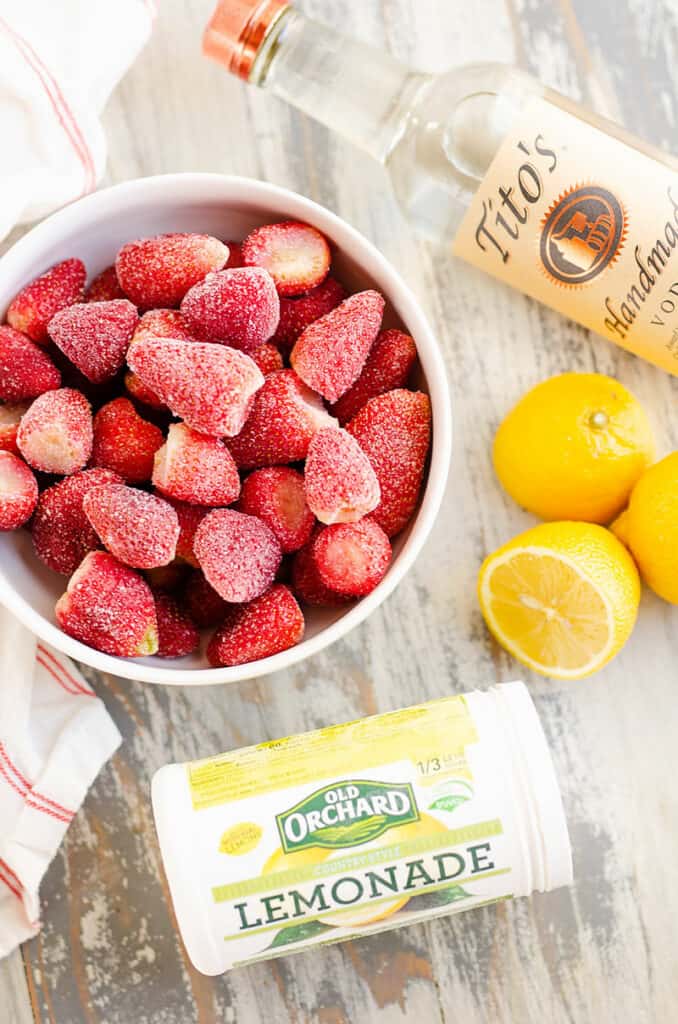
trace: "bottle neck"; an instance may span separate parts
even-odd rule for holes
[[[269,90],[366,151],[381,162],[385,161],[402,134],[410,107],[419,91],[429,80],[429,76],[414,73],[386,54],[334,32],[328,27],[306,17],[290,6],[285,8],[267,33],[250,73],[249,81]]]

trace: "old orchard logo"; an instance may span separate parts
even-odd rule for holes
[[[551,207],[544,218],[540,243],[540,259],[547,276],[559,284],[567,286],[579,286],[591,281],[616,259],[624,243],[626,235],[626,219],[622,205],[612,193],[601,187],[589,185],[574,188],[561,195]]]
[[[315,792],[284,813],[275,816],[283,848],[286,853],[308,847],[339,848],[360,845],[375,839],[391,828],[419,820],[419,814],[411,785],[359,780],[326,786]]]

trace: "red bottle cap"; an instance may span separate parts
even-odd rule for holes
[[[288,5],[287,0],[222,0],[218,4],[203,36],[203,53],[222,64],[232,73],[247,79],[258,51],[272,23]]]

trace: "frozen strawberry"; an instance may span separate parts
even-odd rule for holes
[[[88,461],[92,450],[93,432],[91,407],[88,401],[79,391],[67,387],[49,391],[36,398],[22,418],[17,434],[17,445],[24,459],[35,469],[48,473],[68,475],[82,468]]]
[[[207,580],[224,600],[235,603],[250,601],[257,597],[272,584],[282,559],[281,547],[273,532],[258,518],[228,509],[216,509],[208,514],[197,529],[194,539],[194,550],[201,568]]]
[[[0,451],[0,531],[13,530],[21,526],[30,518],[38,499],[38,484],[34,474],[22,459],[7,451]]]
[[[297,298],[281,297],[280,302],[280,319],[277,330],[271,340],[285,356],[289,355],[301,333],[312,323],[332,311],[346,298],[346,292],[342,285],[332,277],[328,277],[320,286]]]
[[[336,402],[359,377],[379,330],[384,310],[384,298],[376,291],[365,291],[351,296],[329,313],[306,328],[297,341],[291,355],[291,364],[302,380],[330,402]]]
[[[198,568],[198,562],[193,549],[193,543],[195,532],[209,510],[203,506],[192,504],[164,495],[165,499],[171,504],[177,514],[180,530],[176,548],[176,558],[189,565]]]
[[[85,293],[85,302],[97,302],[108,301],[127,298],[120,285],[116,273],[115,266],[111,265],[105,269],[93,279]]]
[[[179,233],[171,233],[130,242],[120,249],[115,264],[117,276],[121,287],[130,300],[143,309],[178,306],[189,289],[211,272],[222,268],[228,259],[228,248],[220,241],[208,235]]]
[[[214,666],[233,666],[253,662],[269,657],[293,647],[301,641],[305,626],[303,614],[290,590],[282,584],[273,586],[260,596],[251,602],[229,610],[223,623],[211,639],[207,651],[208,662]]]
[[[202,571],[195,571],[189,578],[184,591],[183,598],[187,609],[192,619],[199,628],[208,628],[216,625],[224,619],[227,611],[231,606],[219,596],[212,586],[208,583]]]
[[[317,432],[312,439],[308,451],[304,474],[306,499],[311,510],[320,521],[326,524],[356,522],[376,508],[380,500],[380,489],[378,480],[369,460],[354,437],[344,430],[337,428],[327,428]]]
[[[36,554],[49,568],[61,574],[70,576],[88,553],[101,547],[101,542],[91,526],[83,509],[83,499],[90,489],[108,483],[122,483],[121,479],[113,472],[103,469],[90,469],[69,476],[43,491],[40,495],[31,524],[31,533]]]
[[[161,498],[122,484],[110,483],[89,489],[83,500],[83,507],[85,514],[107,550],[122,562],[133,568],[148,569],[169,564],[175,556],[179,530],[178,518],[174,509]]]
[[[186,583],[189,567],[176,558],[167,565],[144,570],[143,574],[154,591],[159,590],[170,592],[179,590]]]
[[[309,224],[289,221],[265,225],[252,232],[242,245],[242,258],[245,265],[262,267],[271,275],[281,296],[294,296],[305,293],[321,284],[328,274],[331,260],[330,248],[324,236]]]
[[[315,537],[321,532],[319,527],[308,543],[295,554],[292,569],[292,587],[298,599],[305,603],[313,606],[328,607],[337,607],[347,603],[351,598],[327,587],[320,576],[313,552],[313,544]]]
[[[195,430],[215,436],[232,437],[240,432],[251,410],[255,394],[264,383],[264,377],[259,369],[247,355],[227,346],[202,343],[189,344],[169,339],[147,338],[134,344],[128,355],[129,365],[145,385],[150,388],[167,404],[174,414]]]
[[[147,387],[135,373],[128,371],[124,377],[124,384],[125,388],[130,395],[139,402],[149,407],[158,411],[169,411],[164,402],[151,389]]]
[[[80,259],[67,259],[53,267],[45,273],[31,282],[14,298],[7,311],[6,318],[11,327],[21,331],[34,341],[45,344],[48,339],[48,323],[61,310],[74,303],[82,301],[86,276],[85,266]]]
[[[57,602],[55,611],[58,624],[64,632],[90,647],[108,654],[123,657],[135,657],[155,654],[158,649],[158,632],[155,604],[150,587],[140,575],[120,562],[108,552],[96,551],[88,554],[69,581],[66,593]]]
[[[229,253],[228,261],[225,265],[224,269],[234,269],[241,268],[245,265],[242,256],[242,244],[234,241],[228,241],[224,244],[228,247]]]
[[[150,480],[152,474],[154,455],[164,442],[163,433],[158,427],[142,418],[127,398],[117,398],[103,406],[96,414],[93,421],[93,442],[91,464],[113,470],[129,483],[140,483]]]
[[[252,351],[251,357],[264,376],[266,376],[275,371],[283,369],[283,359],[279,350],[273,345],[269,343],[265,343],[253,352]]]
[[[50,321],[49,332],[55,343],[74,365],[92,382],[99,383],[114,377],[124,364],[127,351],[138,322],[138,313],[133,304],[125,299],[102,302],[77,303],[63,310]]]
[[[310,441],[317,430],[327,426],[337,426],[336,421],[328,414],[320,397],[303,384],[294,371],[287,369],[269,374],[255,398],[252,410],[241,432],[229,441],[229,447],[239,468],[252,468],[287,463],[302,460],[306,457]]]
[[[371,399],[345,428],[354,436],[372,464],[381,488],[381,501],[371,517],[392,537],[404,528],[414,513],[422,483],[431,437],[431,410],[429,398],[424,393],[398,389]]]
[[[237,499],[240,492],[240,480],[236,465],[229,450],[221,439],[199,433],[180,422],[170,426],[166,442],[156,453],[152,478],[154,486],[164,495],[195,505],[212,506],[228,505]]]
[[[48,355],[27,337],[11,327],[2,324],[0,328],[0,400],[8,402],[18,402],[28,399],[32,399],[50,390],[59,388],[61,381],[61,374]]]
[[[270,528],[277,538],[284,554],[296,551],[308,541],[313,530],[315,519],[307,504],[302,474],[287,466],[276,466],[257,470],[249,475],[244,482],[238,507],[244,513],[258,517]]]
[[[385,532],[370,517],[357,522],[332,525],[320,530],[313,542],[313,558],[322,582],[332,590],[351,596],[363,596],[371,592],[383,579],[391,561],[391,545]]]
[[[277,328],[279,320],[279,298],[272,278],[264,269],[246,267],[212,273],[188,292],[181,304],[181,311],[190,329],[203,341],[220,342],[249,353],[271,338]]]
[[[19,452],[16,442],[17,433],[20,420],[31,404],[29,400],[23,402],[4,404],[0,405],[0,450],[10,452],[18,456]]]
[[[359,378],[330,409],[343,426],[356,415],[369,399],[392,390],[403,387],[406,383],[417,357],[417,350],[412,337],[397,329],[384,331],[379,335],[372,348]]]
[[[193,342],[199,340],[189,330],[181,313],[175,309],[154,309],[146,312],[142,315],[135,330],[131,344],[149,337],[158,338],[170,338],[177,341]]]
[[[199,631],[188,614],[174,597],[164,591],[156,591],[154,595],[155,601],[159,643],[157,653],[159,657],[173,658],[185,656],[196,650],[200,641]]]

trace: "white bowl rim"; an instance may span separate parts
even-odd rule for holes
[[[25,234],[0,260],[0,272],[10,271],[26,250],[38,243],[43,247],[60,240],[63,224],[76,225],[96,216],[99,208],[150,190],[156,202],[164,190],[168,200],[194,197],[198,188],[203,199],[206,193],[229,189],[229,201],[265,202],[275,199],[284,203],[291,219],[308,220],[329,232],[340,249],[345,238],[367,253],[377,270],[391,280],[390,302],[397,293],[398,313],[416,340],[421,362],[426,361],[425,375],[433,412],[433,434],[428,476],[416,517],[407,540],[378,587],[333,623],[296,646],[267,658],[239,666],[181,670],[179,663],[171,669],[104,654],[72,638],[42,616],[0,576],[0,601],[42,640],[72,658],[105,673],[132,680],[182,686],[212,685],[253,679],[289,668],[331,645],[365,620],[393,591],[414,563],[434,524],[444,495],[452,449],[452,410],[445,366],[435,335],[412,289],[375,245],[343,219],[315,201],[280,186],[247,177],[198,172],[189,172],[136,178],[95,192],[57,211]]]

